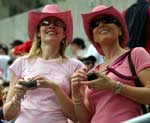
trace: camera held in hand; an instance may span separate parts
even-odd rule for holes
[[[99,77],[95,74],[97,73],[88,73],[87,76],[87,80],[89,81],[97,79]]]
[[[33,88],[37,87],[37,81],[35,80],[30,80],[28,81],[24,81],[20,82],[20,84],[28,88]]]

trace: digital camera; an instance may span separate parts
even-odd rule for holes
[[[28,81],[24,81],[20,82],[20,84],[28,88],[33,88],[37,87],[37,83],[36,80],[30,80]]]
[[[89,81],[94,80],[98,78],[96,74],[97,73],[88,73],[87,76],[87,80]]]

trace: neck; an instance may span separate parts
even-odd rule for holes
[[[118,45],[112,45],[110,46],[102,46],[103,51],[105,55],[105,61],[110,61],[114,59],[127,51],[127,50],[122,48]]]
[[[57,45],[58,46],[53,46],[45,44],[41,44],[42,52],[41,56],[42,58],[47,60],[50,59],[54,59],[59,57],[60,56],[59,51],[59,46]]]

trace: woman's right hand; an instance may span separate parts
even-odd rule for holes
[[[78,70],[72,75],[71,80],[71,84],[72,92],[72,96],[75,97],[81,95],[81,87],[80,82],[82,81],[86,81],[87,79],[87,69],[85,68],[83,68]]]

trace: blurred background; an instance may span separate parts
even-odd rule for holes
[[[0,41],[8,44],[12,42],[13,40],[18,39],[19,39],[24,41],[28,39],[27,30],[27,12],[32,9],[40,9],[43,5],[48,4],[55,3],[59,4],[62,10],[72,9],[72,12],[74,24],[74,37],[79,37],[83,38],[86,42],[87,46],[88,44],[87,39],[84,32],[83,28],[80,14],[86,12],[90,11],[93,7],[99,4],[102,4],[113,5],[119,9],[121,11],[128,7],[129,6],[137,0],[0,0]]]

